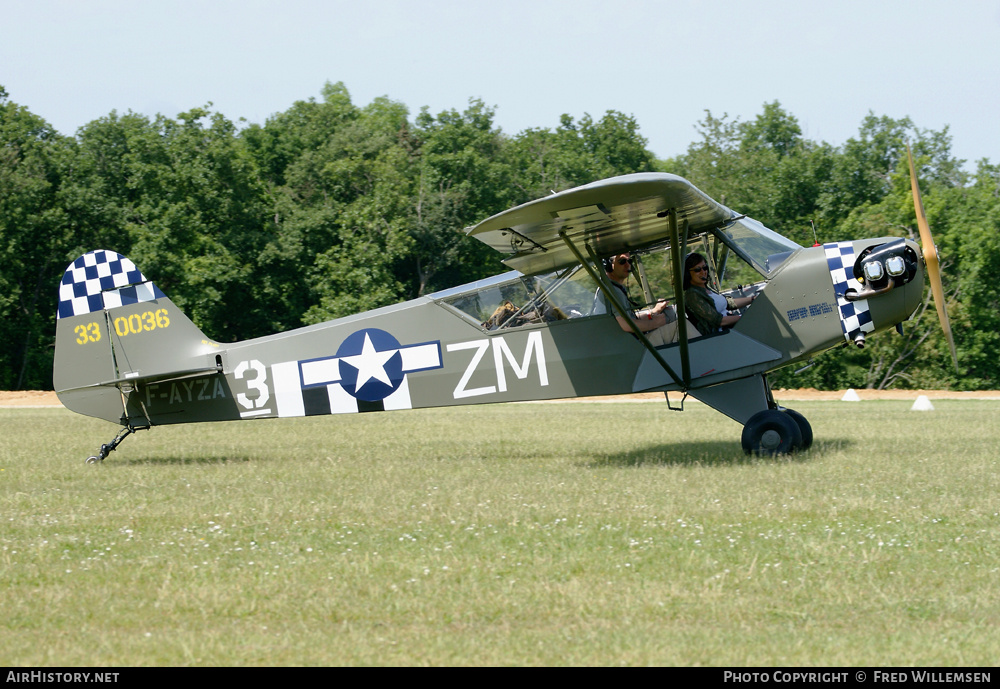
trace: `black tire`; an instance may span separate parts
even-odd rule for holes
[[[802,434],[798,424],[792,416],[776,409],[769,409],[757,413],[745,424],[742,435],[742,445],[745,453],[767,456],[772,456],[792,453],[800,448],[802,444]]]
[[[797,449],[803,451],[808,450],[813,443],[813,432],[811,426],[804,416],[795,410],[783,408],[783,412],[793,418],[799,427],[802,438],[801,444]]]

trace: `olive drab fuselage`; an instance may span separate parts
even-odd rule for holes
[[[487,219],[467,232],[503,253],[514,271],[403,303],[324,323],[242,342],[219,343],[206,336],[130,260],[111,251],[91,251],[70,265],[60,287],[54,378],[57,393],[67,408],[136,430],[166,424],[352,413],[658,391],[682,391],[706,402],[744,424],[776,409],[765,379],[768,371],[807,360],[839,344],[864,344],[864,338],[908,319],[923,295],[923,273],[917,244],[892,237],[801,247],[714,202],[683,179],[671,175],[647,174],[615,178],[556,194]],[[684,300],[677,268],[692,249],[706,252],[717,288],[733,296],[757,295],[735,326],[703,337],[695,331],[671,344],[654,347],[639,333],[624,333],[614,313],[591,313],[596,294],[608,287],[598,257],[630,251],[639,265],[633,289],[641,302],[667,297],[678,310]],[[730,273],[751,277],[743,285],[724,284]],[[505,321],[490,316],[501,309]]]

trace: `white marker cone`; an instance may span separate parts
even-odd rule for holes
[[[857,402],[862,400],[858,395],[854,389],[848,389],[845,393],[841,400],[842,401],[853,402]]]
[[[933,411],[934,407],[929,399],[926,395],[919,395],[910,409],[913,411]]]

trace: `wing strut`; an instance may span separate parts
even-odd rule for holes
[[[566,233],[566,228],[559,230],[559,235],[576,258],[595,281],[604,295],[606,300],[626,321],[639,340],[666,372],[683,391],[687,391],[688,385],[682,381],[660,354],[639,329],[634,320],[623,309],[611,292],[611,288],[606,284],[607,278],[596,271],[590,261],[586,259],[568,237]],[[686,341],[681,345],[685,347],[682,356],[686,356]],[[595,262],[598,257],[591,255]],[[593,253],[588,245],[588,252]],[[680,313],[677,317],[680,321]],[[686,362],[686,358],[681,360]],[[690,377],[688,373],[688,382]]]
[[[689,386],[691,378],[687,327],[688,323],[686,312],[682,278],[683,272],[683,260],[680,253],[687,245],[688,224],[687,220],[683,220],[684,243],[679,242],[679,233],[676,209],[670,209],[664,213],[667,217],[669,234],[673,284],[676,303],[675,307],[678,320],[678,339],[682,373],[685,391]]]

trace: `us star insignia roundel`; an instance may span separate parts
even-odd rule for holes
[[[353,333],[343,342],[337,352],[342,387],[352,396],[360,400],[371,402],[382,400],[398,389],[404,377],[400,343],[390,334],[382,330],[374,329],[367,329]]]
[[[412,408],[406,374],[442,367],[440,341],[403,345],[391,334],[381,329],[367,328],[353,333],[342,342],[334,356],[281,363],[273,366],[277,396],[279,416],[294,416]]]

